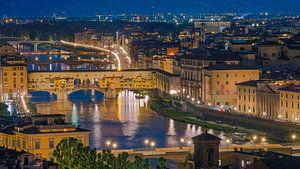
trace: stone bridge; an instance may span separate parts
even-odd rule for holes
[[[161,93],[166,94],[174,94],[174,91],[178,91],[180,88],[179,82],[181,77],[160,70],[154,69],[131,69],[129,70],[124,70],[120,71],[114,70],[105,70],[101,71],[97,70],[93,71],[50,71],[42,71],[28,72],[28,92],[37,91],[46,91],[57,95],[59,99],[66,99],[69,94],[75,91],[80,90],[92,90],[93,93],[96,90],[104,93],[106,98],[114,98],[117,94],[119,92],[123,90],[149,90],[158,89]]]
[[[31,60],[27,60],[26,62],[27,64],[31,64],[39,67],[39,70],[46,70],[48,65],[49,66],[55,64],[64,64],[70,66],[70,69],[73,70],[77,68],[79,66],[85,64],[92,65],[96,67],[96,68],[100,70],[104,68],[109,65],[115,63],[112,61],[103,61],[100,59],[89,59],[71,60],[65,60],[63,59],[59,61],[55,60],[41,61]]]
[[[12,45],[17,49],[18,49],[18,45],[27,44],[33,45],[34,51],[37,52],[38,50],[38,46],[41,44],[58,44],[61,42],[57,41],[8,41],[8,43]]]

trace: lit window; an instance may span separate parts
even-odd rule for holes
[[[35,140],[35,149],[40,149],[40,140]]]

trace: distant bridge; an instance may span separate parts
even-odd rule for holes
[[[8,43],[12,45],[16,48],[18,48],[18,45],[25,44],[29,44],[33,45],[35,53],[36,52],[38,51],[38,46],[41,44],[60,44],[60,41],[27,41],[21,40],[23,41],[8,41]]]

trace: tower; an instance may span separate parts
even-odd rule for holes
[[[216,169],[218,168],[219,160],[219,152],[220,138],[210,134],[206,132],[200,135],[196,136],[192,138],[194,146],[194,155],[195,169]]]

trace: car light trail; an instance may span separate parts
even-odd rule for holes
[[[120,72],[121,68],[121,64],[120,59],[117,53],[107,49],[93,46],[80,44],[75,43],[71,42],[69,42],[61,40],[61,43],[64,44],[73,46],[78,47],[88,48],[102,51],[110,53],[115,57],[118,63],[118,69]]]

